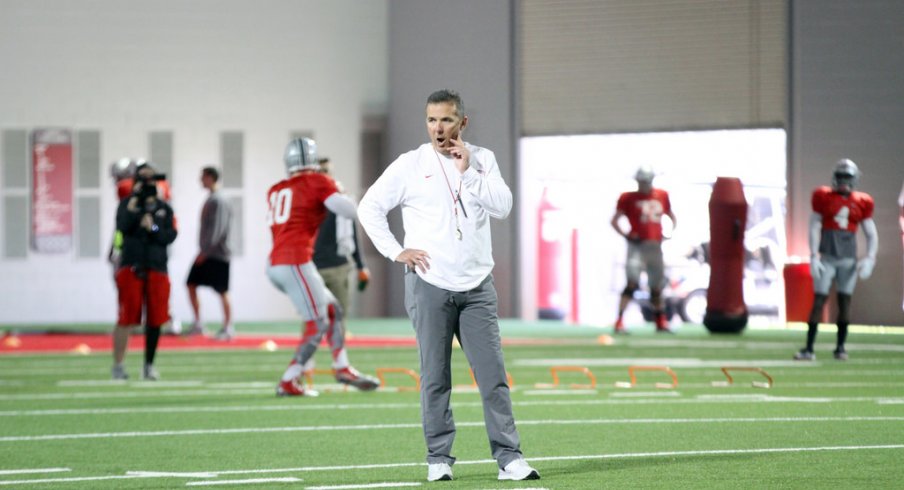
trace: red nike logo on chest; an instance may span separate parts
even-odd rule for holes
[[[425,175],[425,179],[427,179],[431,178],[434,174],[428,174],[430,175]]]

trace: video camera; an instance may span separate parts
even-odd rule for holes
[[[139,203],[143,206],[147,198],[152,197],[156,198],[158,194],[156,183],[157,181],[166,180],[166,175],[161,173],[157,173],[147,176],[136,175],[135,179],[136,183],[140,183],[140,186],[135,186],[133,193],[134,196],[138,197]]]

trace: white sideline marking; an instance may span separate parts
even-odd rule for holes
[[[69,468],[39,468],[35,469],[26,469],[4,470],[0,470],[0,475],[26,474],[43,473],[68,472],[72,470]]]
[[[126,380],[118,380],[61,380],[57,382],[57,386],[62,387],[110,386],[116,386],[127,385],[137,388],[152,388],[197,387],[204,385],[204,382],[199,380],[195,381],[157,381],[153,383],[141,382],[129,382]]]
[[[421,486],[421,483],[417,482],[384,482],[386,483],[364,484],[336,485],[332,486],[321,486],[305,487],[305,490],[334,490],[383,488],[410,487]]]
[[[205,386],[211,388],[228,388],[232,389],[239,388],[264,388],[273,389],[275,385],[273,382],[265,382],[260,381],[256,382],[232,382],[210,383],[204,383]]]
[[[812,447],[798,447],[743,449],[701,450],[656,452],[606,454],[563,456],[529,457],[530,461],[561,461],[638,458],[688,456],[711,455],[728,455],[809,452],[904,449],[904,444],[886,445],[834,446]],[[209,472],[216,475],[291,472],[337,471],[382,469],[425,466],[424,462],[416,463],[402,463],[311,467],[288,468],[261,470],[243,470],[215,471]],[[158,476],[123,475],[125,476],[107,476],[72,478],[0,481],[0,486],[43,483],[59,483],[124,479],[153,478]],[[457,461],[457,465],[484,464],[496,464],[496,460],[484,459],[485,460]],[[155,472],[140,472],[151,475]]]
[[[422,427],[421,423],[400,423],[395,424],[342,425],[324,426],[251,427],[227,429],[203,429],[93,433],[69,434],[52,434],[32,436],[12,436],[0,437],[0,442],[42,441],[49,440],[94,439],[144,437],[236,434],[247,433],[305,432],[351,431],[391,429],[413,429]],[[904,416],[851,416],[845,417],[834,416],[830,417],[766,417],[760,418],[750,417],[728,418],[670,418],[602,419],[546,420],[519,420],[517,425],[619,425],[642,424],[688,424],[711,423],[816,422],[895,422],[904,421]],[[484,427],[484,421],[457,422],[458,427]]]
[[[678,398],[670,393],[680,392],[663,391],[657,395],[668,399],[659,400],[633,399],[631,392],[613,392],[609,399],[539,400],[513,401],[515,407],[546,406],[619,405],[640,405],[656,403],[683,404],[759,402],[766,403],[780,403],[785,402],[806,403],[861,402],[873,402],[879,404],[904,404],[904,397],[786,397],[761,394],[702,394],[692,398]],[[249,412],[321,410],[333,411],[340,410],[409,409],[420,409],[419,403],[364,403],[360,404],[296,404],[189,407],[142,407],[120,408],[14,410],[0,411],[0,417],[29,416],[96,415],[121,415],[145,413],[162,413]],[[481,402],[453,402],[451,407],[482,407]],[[563,390],[563,394],[583,395],[574,390]],[[536,390],[538,394],[549,394],[549,390]],[[524,394],[532,394],[529,390]]]
[[[19,480],[0,480],[0,486],[29,484],[46,483],[61,483],[80,482],[95,481],[118,480],[124,480],[142,478],[137,476],[119,475],[115,475],[111,476],[80,477],[60,478],[49,478],[41,479]]]
[[[630,453],[603,455],[560,456],[531,458],[531,461],[557,461],[599,459],[615,459],[632,458],[710,455],[757,454],[794,452],[810,452],[856,450],[904,449],[904,444],[895,444],[891,445],[836,446],[812,447],[743,449],[671,451],[665,452]],[[468,462],[458,462],[455,464],[468,464]]]
[[[666,365],[670,367],[711,367],[720,368],[727,365],[733,366],[750,367],[796,367],[803,368],[820,366],[817,362],[800,363],[800,361],[767,359],[757,360],[705,360],[697,358],[536,358],[534,359],[517,359],[512,362],[513,366],[542,367],[564,365],[594,366],[607,367],[625,367],[635,365]]]
[[[126,474],[130,476],[145,477],[170,477],[193,478],[214,478],[218,476],[217,473],[203,472],[168,472],[146,471],[128,471]]]
[[[239,480],[222,480],[200,481],[190,482],[186,483],[186,486],[203,486],[226,485],[256,484],[261,483],[295,483],[303,480],[292,477],[285,477],[283,478],[268,478]]]
[[[5,401],[75,399],[102,399],[159,397],[168,396],[175,397],[196,396],[251,395],[256,396],[275,393],[275,382],[270,389],[246,389],[224,390],[215,389],[189,390],[155,391],[102,392],[64,393],[59,392],[27,395],[18,395],[8,394],[0,395],[0,400]]]
[[[614,398],[633,398],[656,397],[661,398],[666,397],[677,397],[681,396],[680,392],[672,391],[662,391],[658,392],[613,392],[611,396]]]
[[[592,389],[533,389],[524,391],[524,395],[558,396],[556,395],[594,395],[598,394],[598,390]]]
[[[291,404],[269,405],[218,406],[198,407],[144,407],[97,409],[60,409],[0,411],[0,416],[39,416],[62,415],[97,415],[120,414],[155,413],[238,412],[265,411],[290,411],[313,410],[325,410],[329,411],[359,409],[365,410],[380,409],[398,409],[407,408],[416,409],[420,407],[419,403],[392,403],[380,404],[368,403],[366,404],[307,404],[299,405]],[[453,408],[457,406],[482,406],[480,402],[468,402],[464,403],[453,403]]]

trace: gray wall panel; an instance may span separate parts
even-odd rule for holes
[[[221,181],[224,188],[241,188],[243,184],[244,150],[244,136],[242,132],[238,131],[225,131],[220,134],[220,150],[221,166],[223,173]]]
[[[787,0],[526,0],[517,2],[520,56],[519,80],[522,85],[522,125],[525,135],[603,133],[700,128],[782,126],[785,116]]]
[[[149,159],[157,170],[159,172],[167,174],[169,180],[172,184],[173,178],[171,175],[173,167],[173,133],[170,131],[154,131],[149,134]]]
[[[76,131],[76,150],[77,154],[76,165],[76,187],[84,189],[95,189],[100,187],[100,176],[101,172],[100,153],[100,131],[86,130],[87,131]]]
[[[80,258],[96,258],[101,256],[100,225],[101,216],[100,203],[100,198],[95,196],[82,196],[77,199],[77,226],[76,255]]]
[[[26,258],[28,254],[28,241],[30,236],[28,210],[28,198],[24,196],[5,196],[3,200],[3,229],[4,233],[3,254],[3,258]]]
[[[2,187],[6,189],[17,188],[26,188],[29,180],[29,175],[28,134],[27,130],[3,130],[2,135],[2,161],[0,167],[2,167]]]
[[[243,215],[244,217],[243,198],[239,196],[233,196],[227,198],[232,210],[232,220],[229,238],[229,246],[234,257],[241,257],[244,253],[244,245],[243,240],[244,228]]]

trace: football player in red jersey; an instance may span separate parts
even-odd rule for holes
[[[844,345],[848,329],[851,298],[858,275],[863,279],[867,279],[873,271],[878,245],[876,226],[872,218],[875,203],[870,195],[853,190],[859,181],[860,172],[856,164],[847,158],[836,162],[831,187],[821,186],[815,189],[812,195],[813,212],[809,224],[809,244],[811,252],[811,270],[814,288],[814,300],[808,321],[807,345],[795,355],[794,360],[815,360],[814,345],[819,321],[831,287],[834,281],[838,298],[837,341],[834,356],[836,360],[844,360],[848,358]],[[867,249],[866,256],[858,260],[856,246],[856,234],[858,227],[862,228],[866,237]]]
[[[326,218],[327,209],[338,215],[352,219],[356,218],[356,205],[347,197],[339,193],[334,180],[326,174],[320,174],[315,141],[309,138],[296,138],[287,145],[284,158],[289,177],[272,186],[268,192],[267,223],[271,230],[273,241],[267,272],[269,278],[276,288],[288,295],[304,321],[302,338],[296,353],[277,386],[277,396],[317,396],[316,392],[299,384],[303,368],[313,356],[325,334],[331,348],[335,377],[340,383],[349,384],[361,390],[374,390],[379,384],[375,378],[360,373],[350,366],[344,344],[344,330],[343,313],[336,298],[327,288],[312,261],[314,241],[321,222]]]
[[[662,216],[668,216],[674,229],[677,220],[671,208],[668,193],[664,190],[653,187],[654,172],[650,166],[640,166],[635,175],[639,190],[621,194],[617,203],[616,212],[611,221],[612,227],[629,242],[626,264],[627,284],[621,295],[618,310],[618,317],[615,324],[615,333],[625,333],[623,314],[638,287],[641,272],[646,269],[652,306],[655,312],[655,321],[657,332],[671,332],[663,309],[662,290],[665,285],[664,265],[661,244],[663,239]],[[630,225],[629,231],[623,231],[619,221],[622,217],[626,217]]]

